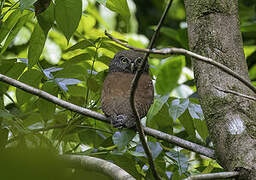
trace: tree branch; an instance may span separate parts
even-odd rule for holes
[[[144,128],[145,134],[152,136],[158,139],[164,140],[171,143],[184,148],[198,153],[211,158],[215,159],[215,154],[214,150],[200,145],[194,143],[189,141],[187,141],[178,137],[171,135],[168,134],[151,128],[145,127]]]
[[[199,175],[191,176],[185,179],[186,180],[209,180],[222,178],[226,179],[227,178],[237,177],[239,174],[239,172],[220,172],[222,173],[217,173],[203,174]]]
[[[109,119],[108,119],[103,115],[94,111],[81,107],[65,101],[54,96],[46,92],[36,88],[30,86],[11,78],[6,76],[2,74],[0,74],[0,81],[9,84],[25,91],[29,93],[37,96],[51,102],[56,104],[62,107],[78,113],[104,122],[106,123],[110,123]],[[214,159],[214,150],[185,140],[168,134],[164,133],[160,131],[156,130],[146,127],[143,128],[146,134],[154,137],[158,139],[163,140],[176,145],[195,152],[206,156]]]
[[[109,120],[103,115],[94,111],[72,104],[58,98],[46,92],[39,89],[33,87],[21,82],[6,76],[2,74],[0,74],[0,81],[1,81],[14,86],[27,92],[38,96],[44,99],[54,103],[60,106],[73,111],[81,114],[87,116],[97,119],[98,119],[105,122],[109,122]]]
[[[88,156],[74,155],[63,155],[62,157],[61,155],[61,159],[73,168],[75,168],[89,170],[95,171],[101,174],[107,175],[107,176],[112,178],[110,179],[129,180],[136,180],[132,176],[118,166],[112,163],[105,160],[93,157]]]
[[[150,53],[146,52],[142,61],[142,64],[138,69],[132,81],[130,89],[130,105],[132,110],[135,115],[136,122],[136,126],[139,133],[140,140],[142,144],[144,150],[147,156],[149,164],[150,164],[150,168],[153,174],[154,178],[158,180],[161,179],[157,173],[154,163],[151,151],[146,141],[144,131],[141,124],[140,118],[135,106],[135,92],[138,85],[138,82],[140,78],[144,71],[144,68],[146,64],[149,54]],[[167,14],[171,6],[172,2],[172,0],[169,0],[169,1],[163,13],[155,31],[152,37],[148,48],[151,49],[152,49],[155,42],[160,31],[160,29]]]
[[[239,80],[243,83],[255,93],[256,93],[256,87],[251,84],[251,83],[241,76],[226,66],[210,58],[202,56],[198,54],[192,52],[188,50],[180,48],[166,48],[158,50],[154,49],[148,49],[138,48],[128,45],[124,43],[118,39],[115,38],[105,31],[105,35],[107,35],[110,39],[123,46],[130,49],[141,52],[148,53],[165,55],[169,55],[178,54],[186,55],[196,58],[193,60],[201,61],[210,64],[219,68],[225,72],[231,75]]]
[[[256,98],[251,96],[246,95],[232,90],[225,90],[219,87],[214,85],[214,86],[216,89],[225,93],[229,93],[239,96],[246,98],[251,100],[256,101]]]

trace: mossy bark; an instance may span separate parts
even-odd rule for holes
[[[248,95],[255,96],[255,94],[240,81],[216,67],[202,62],[193,61],[194,72],[196,83],[201,105],[205,115],[210,135],[216,149],[216,153],[219,163],[227,170],[231,171],[237,168],[247,172],[246,179],[256,179],[256,103],[252,101],[239,96],[225,93],[217,90],[213,85],[226,89],[234,90]],[[186,9],[186,13],[188,28],[189,43],[191,51],[195,52],[204,56],[209,57],[225,65],[245,78],[249,81],[248,72],[243,50],[238,13],[238,0],[184,0]]]

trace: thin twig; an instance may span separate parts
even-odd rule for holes
[[[157,173],[154,163],[151,151],[146,141],[144,131],[141,124],[139,115],[136,109],[135,104],[135,92],[138,85],[138,82],[140,78],[143,73],[144,68],[146,64],[149,54],[147,51],[147,54],[146,52],[142,61],[142,64],[138,69],[132,81],[130,89],[130,103],[133,113],[134,111],[136,122],[136,126],[139,133],[140,140],[142,144],[144,150],[147,156],[151,171],[152,171],[154,178],[158,180],[161,179]],[[167,14],[171,6],[172,2],[172,0],[170,0],[165,9],[163,14],[151,39],[148,49],[152,49],[155,42],[160,31],[160,29]]]
[[[89,99],[90,89],[88,85],[89,83],[89,79],[93,78],[92,77],[93,72],[96,59],[97,55],[97,52],[99,48],[98,46],[95,46],[95,52],[93,58],[92,65],[90,71],[89,78],[88,76],[86,80],[87,90],[85,100],[85,106],[88,107],[89,107],[88,103]],[[100,39],[100,43],[101,45],[101,41]]]
[[[237,73],[232,70],[226,66],[218,62],[217,62],[210,58],[202,56],[198,54],[192,52],[188,50],[180,48],[166,48],[158,50],[154,49],[153,50],[149,49],[138,48],[128,45],[124,43],[118,39],[115,38],[106,32],[105,33],[110,39],[123,46],[136,51],[147,53],[158,54],[165,55],[169,55],[178,54],[187,55],[192,57],[196,59],[193,60],[201,61],[215,66],[219,68],[225,72],[231,75],[239,80],[243,83],[255,93],[256,93],[256,87],[254,86],[248,81]]]
[[[246,98],[251,100],[256,101],[256,98],[255,97],[244,94],[231,90],[225,90],[219,87],[214,85],[214,87],[218,90],[223,92],[232,94]]]
[[[54,96],[46,92],[28,85],[26,84],[11,78],[4,75],[0,74],[0,81],[16,87],[17,88],[21,89],[31,94],[35,95],[48,101],[56,104],[62,107],[72,111],[101,121],[106,123],[110,123],[109,119],[104,116],[104,115],[94,111],[81,107],[65,101]],[[146,134],[154,137],[160,140],[163,140],[181,147],[206,156],[215,159],[214,154],[214,150],[185,140],[175,136],[170,135],[154,129],[146,127],[143,127],[144,130]]]
[[[186,180],[209,180],[222,178],[224,179],[228,178],[237,177],[239,174],[239,172],[222,172],[218,173],[214,173],[204,174],[199,175],[191,176],[185,179]]]

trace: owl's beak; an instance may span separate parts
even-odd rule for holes
[[[135,63],[131,63],[130,65],[130,69],[133,74],[135,71]]]

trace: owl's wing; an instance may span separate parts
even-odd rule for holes
[[[146,116],[148,111],[150,107],[153,102],[154,96],[154,90],[152,81],[149,75],[147,74],[143,74],[140,79],[139,82],[138,86],[135,93],[135,106],[141,118]]]

